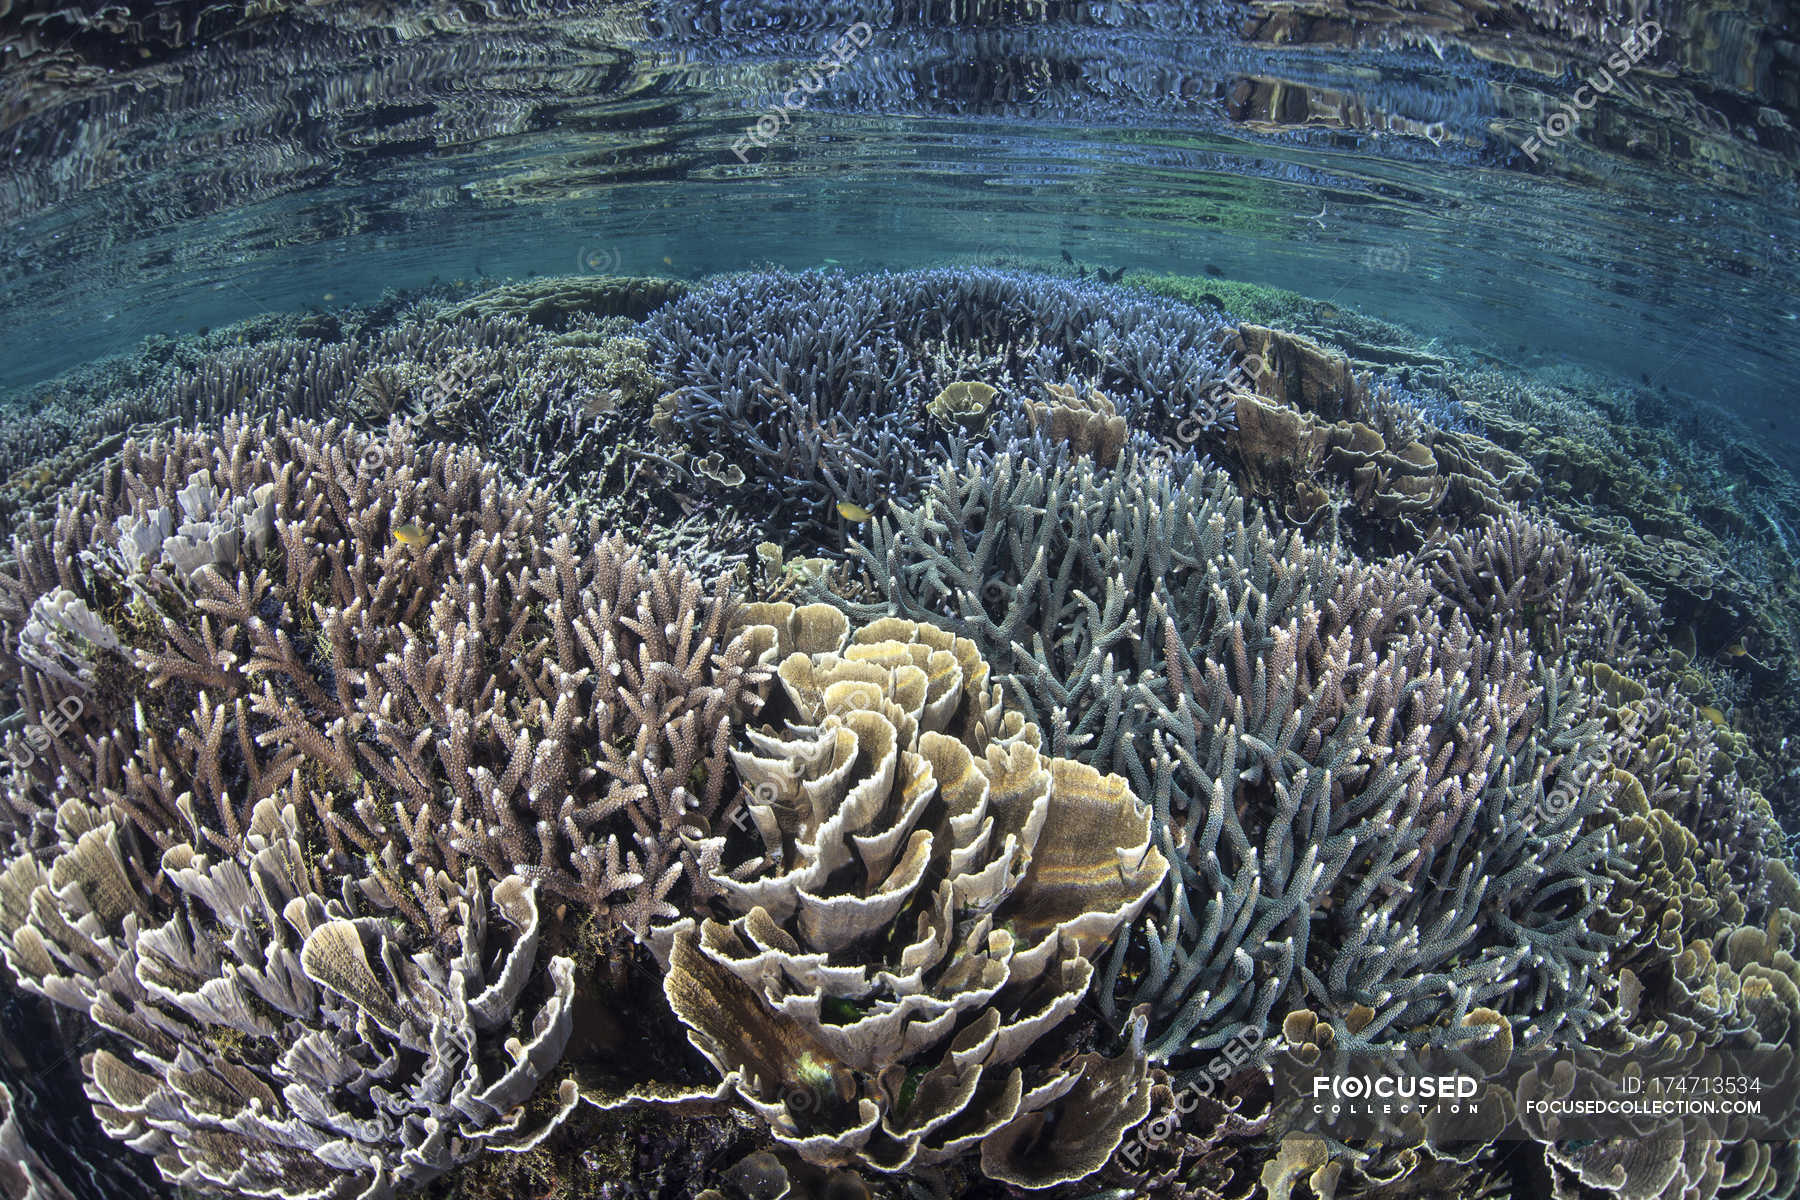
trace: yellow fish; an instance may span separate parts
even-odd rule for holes
[[[1738,657],[1745,656],[1748,652],[1742,642],[1736,642],[1726,647],[1723,652],[1727,655],[1733,657]]]
[[[408,522],[394,528],[393,532],[395,539],[401,543],[410,547],[415,547],[423,544],[426,540],[426,531],[416,523]]]
[[[1716,726],[1722,728],[1726,726],[1726,718],[1722,711],[1712,706],[1700,706],[1699,713]]]
[[[665,265],[672,266],[672,258],[669,256],[664,256],[662,261]]]
[[[859,505],[845,501],[841,501],[836,504],[836,509],[840,516],[849,521],[856,523],[866,522],[872,518],[873,514],[870,510]]]

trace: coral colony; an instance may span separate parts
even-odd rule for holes
[[[1295,332],[1130,287],[1014,271],[945,269],[893,275],[742,274],[690,286],[619,278],[546,281],[284,326],[61,379],[8,428],[0,614],[3,1049],[0,1071],[0,1194],[14,1200],[132,1197],[747,1197],[1756,1196],[1790,1194],[1800,1179],[1800,1119],[1775,1101],[1754,1121],[1670,1105],[1627,1126],[1589,1130],[1566,1116],[1683,1075],[1731,1076],[1748,1092],[1792,1076],[1800,1041],[1800,893],[1772,803],[1787,751],[1739,711],[1785,687],[1777,625],[1720,634],[1684,570],[1566,503],[1572,451],[1538,454],[1510,432],[1554,398],[1459,375],[1417,391]],[[1368,1095],[1411,1097],[1418,1109],[1368,1127],[1319,1123]]]

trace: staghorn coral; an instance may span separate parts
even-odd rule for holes
[[[230,423],[217,438],[185,434],[123,452],[118,497],[81,496],[52,529],[14,543],[20,573],[4,583],[5,667],[27,714],[87,695],[75,728],[14,777],[7,804],[33,840],[67,795],[105,797],[149,842],[126,847],[132,874],[160,888],[150,851],[190,836],[234,852],[257,801],[280,794],[314,817],[332,855],[365,861],[405,918],[440,934],[453,915],[418,873],[439,866],[456,878],[478,863],[495,878],[524,871],[549,894],[636,929],[679,911],[671,896],[706,873],[675,836],[684,827],[704,828],[725,802],[725,740],[734,717],[754,705],[766,676],[745,642],[725,638],[735,602],[667,560],[652,564],[589,521],[552,511],[542,489],[510,489],[474,453],[394,442],[360,442],[327,425]],[[267,550],[185,570],[137,551],[160,513],[202,485],[225,512],[252,498],[275,532]],[[87,694],[76,671],[47,672],[30,660],[28,634],[48,595],[65,616],[78,610],[101,615],[119,645],[100,656],[111,687]],[[395,536],[402,524],[418,527],[414,543]]]
[[[928,625],[889,619],[850,633],[846,619],[830,606],[752,606],[744,616],[779,635],[782,724],[748,731],[732,759],[748,794],[748,836],[713,838],[717,916],[685,920],[663,931],[670,970],[664,987],[693,1042],[782,1142],[815,1164],[909,1171],[979,1153],[983,1175],[1019,1186],[1040,1187],[1089,1175],[1104,1164],[1125,1129],[1147,1113],[1150,1086],[1137,1042],[1113,1060],[1092,1052],[1071,1057],[1061,1028],[1089,987],[1093,955],[1136,913],[1167,868],[1150,841],[1149,817],[1120,778],[1040,753],[1038,730],[1004,707],[973,644]]]
[[[1454,532],[1439,529],[1417,555],[1428,569],[1438,590],[1480,625],[1492,630],[1510,628],[1529,633],[1535,646],[1553,657],[1574,656],[1630,669],[1643,663],[1658,617],[1654,603],[1598,550],[1579,544],[1550,519],[1512,511]]]
[[[952,383],[978,381],[999,390],[1035,393],[1051,382],[1103,389],[1128,419],[1156,432],[1198,412],[1223,422],[1213,398],[1226,372],[1219,325],[1196,309],[1102,285],[1006,271],[933,270],[871,276],[749,274],[723,277],[654,313],[644,325],[659,371],[673,390],[665,420],[696,453],[718,451],[749,468],[756,495],[798,527],[818,522],[836,500],[867,507],[914,495],[945,435],[926,413],[931,400]],[[1016,416],[995,423],[1001,439],[1025,431]]]
[[[1539,663],[1516,633],[1487,638],[1440,601],[1420,567],[1362,565],[1267,528],[1217,474],[1194,472],[1179,482],[1139,464],[1102,474],[1079,462],[1055,474],[1007,454],[945,467],[917,509],[897,508],[856,551],[874,583],[905,616],[933,616],[978,646],[1029,717],[1054,730],[1053,750],[1123,773],[1155,807],[1171,877],[1132,939],[1117,944],[1100,997],[1117,1022],[1135,1002],[1150,1004],[1151,1052],[1184,1067],[1248,1027],[1267,1028],[1279,1013],[1312,1005],[1340,1024],[1353,1003],[1379,1013],[1343,1043],[1422,1044],[1476,1005],[1499,1005],[1537,1040],[1591,1026],[1599,942],[1585,924],[1603,884],[1604,839],[1581,833],[1579,816],[1604,802],[1599,731],[1568,668]],[[849,605],[864,620],[880,609]]]
[[[267,798],[259,803],[235,855],[215,859],[191,842],[172,843],[161,861],[179,902],[158,906],[136,894],[120,856],[120,832],[104,812],[70,800],[59,810],[60,851],[47,859],[19,856],[0,875],[0,950],[23,986],[79,1010],[129,1045],[128,1057],[101,1048],[83,1058],[88,1094],[107,1133],[153,1156],[169,1182],[247,1196],[381,1197],[416,1186],[486,1149],[527,1150],[567,1115],[578,1097],[565,1080],[549,1113],[527,1116],[526,1103],[558,1063],[570,1034],[574,968],[566,957],[544,963],[545,992],[527,1008],[523,993],[537,976],[540,923],[534,886],[513,875],[488,889],[472,870],[462,885],[439,873],[431,882],[456,915],[447,941],[432,942],[392,918],[368,878],[334,877],[310,863],[296,811]]]

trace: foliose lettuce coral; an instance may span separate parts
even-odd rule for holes
[[[492,888],[439,876],[434,882],[458,916],[448,947],[384,913],[367,878],[331,878],[310,864],[294,809],[259,803],[238,856],[215,859],[190,842],[170,845],[161,864],[178,902],[159,906],[140,896],[120,859],[120,830],[102,812],[68,800],[57,815],[63,843],[46,864],[33,855],[16,858],[0,876],[0,950],[23,985],[84,1013],[130,1045],[128,1058],[100,1048],[83,1059],[89,1094],[106,1131],[153,1157],[169,1181],[238,1195],[379,1198],[418,1185],[486,1148],[529,1149],[571,1109],[577,1093],[566,1080],[550,1113],[527,1119],[526,1102],[559,1061],[571,1029],[572,963],[561,957],[538,963],[540,924],[533,886],[514,876]],[[541,967],[551,984],[541,1002],[523,1010],[522,993]]]
[[[1168,867],[1152,844],[1149,814],[1119,777],[1040,752],[1039,730],[1005,707],[974,644],[930,626],[894,618],[855,631],[833,607],[752,606],[743,617],[780,632],[781,723],[746,730],[732,760],[749,793],[746,838],[716,838],[715,915],[669,927],[667,995],[693,1042],[782,1142],[816,1164],[909,1171],[978,1154],[984,1176],[1033,1188],[1086,1176],[1103,1166],[1125,1129],[1147,1113],[1150,1085],[1138,1044],[1116,1057],[1073,1055],[1064,1029],[1092,981],[1094,955],[1144,904]]]

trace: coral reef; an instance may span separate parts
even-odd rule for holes
[[[153,1156],[168,1181],[232,1193],[321,1197],[413,1187],[486,1148],[526,1150],[576,1102],[574,1084],[565,1083],[549,1120],[527,1120],[526,1101],[555,1066],[568,1039],[573,983],[569,959],[548,961],[551,993],[534,1012],[521,1010],[522,992],[534,976],[540,928],[533,886],[514,876],[487,892],[471,877],[461,888],[441,874],[434,882],[458,917],[449,948],[386,918],[368,878],[331,881],[310,865],[294,809],[260,801],[234,858],[212,859],[192,842],[171,843],[160,863],[180,902],[156,907],[137,894],[121,857],[120,832],[101,812],[70,799],[57,812],[59,846],[46,865],[33,856],[17,857],[0,876],[0,949],[23,986],[78,1010],[131,1045],[129,1060],[103,1048],[83,1058],[89,1094],[108,1133]]]
[[[1380,1001],[1378,1015],[1357,1036],[1406,1044],[1484,1003],[1531,1017],[1534,1039],[1591,1024],[1597,940],[1585,927],[1606,852],[1600,838],[1578,836],[1578,817],[1605,802],[1596,774],[1605,754],[1570,670],[1539,662],[1517,633],[1484,639],[1463,615],[1440,604],[1423,567],[1355,565],[1264,525],[1219,473],[1192,472],[1180,483],[1142,464],[1101,475],[1083,464],[1056,474],[1009,455],[944,468],[918,509],[897,508],[857,553],[892,605],[907,616],[936,618],[977,645],[1030,718],[1053,728],[1052,749],[1122,772],[1156,807],[1171,881],[1140,927],[1137,951],[1122,941],[1107,974],[1122,999],[1103,1002],[1119,1022],[1134,1002],[1150,1003],[1152,1053],[1180,1062],[1309,1004],[1330,1013]]]
[[[122,452],[120,495],[86,498],[49,532],[14,544],[20,575],[3,583],[9,666],[27,712],[78,699],[85,731],[115,726],[90,746],[62,739],[41,758],[14,810],[51,814],[68,788],[106,797],[164,850],[174,829],[203,824],[208,840],[233,851],[258,800],[286,792],[318,819],[333,854],[368,856],[396,907],[434,929],[448,918],[444,900],[401,870],[437,864],[457,878],[472,861],[500,876],[526,868],[547,892],[642,929],[652,917],[676,915],[669,894],[701,872],[673,835],[691,821],[703,825],[724,804],[724,736],[735,713],[756,703],[760,676],[747,642],[726,642],[734,601],[666,560],[650,565],[590,520],[552,511],[541,488],[510,489],[471,452],[415,447],[397,424],[393,440],[375,443],[326,425],[231,422],[217,439],[187,434]],[[165,537],[177,504],[190,514],[233,514],[220,532]],[[202,565],[192,557],[199,542],[231,550]],[[82,681],[98,670],[111,681],[104,694]],[[39,644],[64,646],[62,660],[47,659]],[[395,534],[402,525],[420,531],[415,545]],[[62,641],[37,633],[51,620]]]
[[[452,304],[426,301],[366,315],[355,337],[340,337],[314,324],[260,320],[181,346],[148,348],[136,358],[41,388],[25,413],[0,416],[0,536],[9,535],[29,514],[50,521],[57,497],[73,482],[98,490],[101,470],[132,436],[142,440],[177,427],[215,427],[227,414],[336,419],[374,430],[398,416],[422,439],[478,445],[510,480],[547,486],[615,525],[652,529],[668,548],[692,549],[696,560],[715,567],[758,540],[739,516],[708,509],[692,472],[650,445],[649,423],[660,389],[630,321],[575,310],[548,329],[494,293],[463,304],[471,316],[451,316]],[[570,295],[605,297],[614,293],[589,281],[572,281]]]
[[[686,920],[668,930],[668,998],[697,1046],[783,1143],[814,1164],[911,1171],[978,1153],[984,1176],[1036,1189],[1086,1176],[1103,1167],[1125,1129],[1147,1114],[1150,1086],[1140,1051],[1069,1056],[1062,1028],[1088,989],[1094,955],[1140,909],[1168,867],[1151,843],[1149,815],[1120,778],[1038,752],[1038,730],[1004,707],[973,644],[928,625],[885,619],[855,632],[832,606],[781,606],[745,614],[781,630],[782,725],[747,731],[748,746],[732,755],[748,794],[749,854],[734,854],[726,836],[715,839],[717,902],[727,919]]]
[[[1309,310],[1364,339],[1346,354],[1305,335],[1102,284],[1005,270],[870,276],[747,274],[688,289],[659,281],[557,280],[269,326],[263,344],[116,365],[24,418],[0,594],[0,997],[48,1046],[0,1045],[0,1193],[63,1200],[162,1194],[882,1196],[919,1186],[973,1198],[1498,1195],[1522,1177],[1564,1194],[1781,1196],[1800,1180],[1797,1122],[1648,1121],[1625,1136],[1573,1136],[1528,1100],[1615,1097],[1627,1069],[1700,1073],[1748,1060],[1790,1079],[1800,1048],[1800,891],[1765,787],[1776,770],[1787,592],[1746,587],[1786,567],[1780,535],[1798,519],[1773,465],[1746,458],[1740,486],[1693,456],[1652,463],[1624,400],[1581,408],[1568,390],[1506,391],[1391,333]],[[1295,1074],[1370,1065],[1478,1075],[1483,1110],[1324,1136],[1298,1111]],[[93,1118],[117,1141],[68,1154]],[[1567,403],[1575,437],[1539,437]]]
[[[1101,389],[1129,421],[1156,434],[1197,412],[1222,421],[1212,397],[1226,374],[1220,327],[1197,310],[1112,287],[1015,272],[930,270],[878,276],[748,274],[722,277],[658,311],[644,324],[660,373],[674,390],[666,421],[694,453],[717,451],[749,468],[755,496],[791,525],[828,524],[831,505],[843,501],[868,509],[915,494],[948,435],[926,413],[930,402],[953,383],[978,381],[1001,392],[1001,409],[1052,384]],[[1023,422],[995,427],[1001,438],[1020,430]]]
[[[1752,753],[1739,756],[1737,770],[1766,794],[1790,828],[1800,823],[1800,740],[1789,736],[1800,716],[1792,697],[1800,694],[1800,558],[1786,531],[1800,525],[1800,484],[1758,445],[1759,437],[1725,412],[1664,411],[1664,403],[1645,393],[1618,395],[1582,381],[1524,381],[1494,369],[1459,371],[1451,392],[1489,430],[1491,438],[1528,460],[1545,483],[1545,507],[1563,526],[1609,557],[1632,583],[1657,604],[1676,650],[1655,683],[1676,683],[1747,736]],[[1706,445],[1725,445],[1729,452],[1708,453]]]
[[[1256,394],[1238,397],[1236,429],[1228,448],[1250,492],[1275,498],[1292,512],[1304,499],[1303,492],[1328,479],[1344,490],[1351,504],[1401,546],[1413,545],[1449,521],[1499,515],[1539,485],[1523,460],[1476,434],[1428,424],[1413,410],[1354,374],[1346,360],[1301,337],[1253,325],[1240,326],[1234,345],[1243,361],[1260,366],[1251,380]]]

